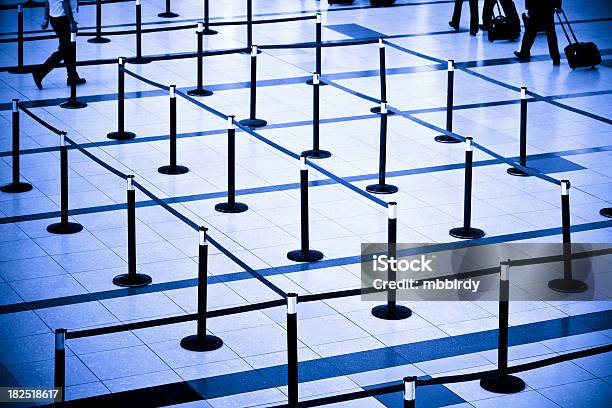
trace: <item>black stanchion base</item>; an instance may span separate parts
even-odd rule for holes
[[[460,143],[462,142],[448,135],[443,134],[441,135],[435,136],[434,139],[436,142],[450,144],[456,143]]]
[[[203,35],[213,35],[218,34],[218,31],[208,28],[209,29],[205,29],[202,31]],[[258,50],[258,54],[262,52]]]
[[[165,165],[158,168],[158,172],[162,174],[171,175],[178,175],[187,173],[189,170],[187,167],[179,165],[173,166],[169,165]]]
[[[399,190],[397,186],[386,184],[372,184],[374,185],[369,185],[366,187],[366,191],[375,194],[391,194],[395,193]]]
[[[370,109],[370,112],[373,113],[380,114],[381,108],[380,110],[380,106],[375,106]],[[395,112],[391,111],[389,111],[388,110],[387,115],[395,115]]]
[[[260,119],[255,119],[257,118],[253,119],[244,119],[239,121],[240,124],[244,126],[252,127],[256,128],[259,127],[263,127],[267,125],[267,121]]]
[[[457,227],[459,228],[454,228],[449,231],[449,234],[453,237],[463,239],[475,239],[485,237],[485,232],[477,228],[471,228]]]
[[[295,250],[287,253],[287,258],[295,262],[313,262],[321,260],[324,254],[319,251],[313,250],[309,250],[305,251],[300,249],[301,250]]]
[[[18,193],[30,191],[33,188],[31,184],[22,182],[19,182],[15,183],[11,183],[0,187],[0,191],[7,193]]]
[[[182,339],[180,343],[181,347],[187,350],[197,352],[212,351],[221,348],[223,345],[223,341],[219,337],[211,335],[206,335],[204,339],[200,338],[196,335],[191,335]]]
[[[316,159],[322,159],[331,157],[332,155],[329,151],[323,150],[317,150],[311,149],[313,150],[307,150],[302,152],[301,154],[309,158]]]
[[[87,103],[79,101],[80,100],[69,100],[65,102],[60,104],[60,107],[66,109],[80,109],[84,108],[88,106]]]
[[[128,62],[132,64],[147,64],[151,62],[150,60],[145,59],[141,57],[133,57],[135,58],[128,59]]]
[[[111,41],[110,39],[98,36],[99,37],[94,37],[87,40],[88,43],[107,43]]]
[[[514,167],[511,167],[507,169],[507,173],[514,176],[525,177],[529,177],[530,175],[530,174],[524,171]]]
[[[163,12],[158,14],[158,17],[167,18],[175,18],[179,16],[179,15],[170,11],[166,11],[168,12]]]
[[[220,203],[215,205],[215,210],[219,212],[226,213],[240,213],[244,212],[248,210],[248,206],[246,204],[237,202],[232,203],[226,202],[224,203]]]
[[[511,375],[503,375],[505,376],[500,376],[485,378],[481,379],[480,386],[484,389],[490,392],[497,393],[510,394],[519,392],[525,390],[525,382],[521,378]]]
[[[188,95],[193,96],[208,96],[213,95],[213,91],[208,90],[203,88],[201,89],[195,88],[197,89],[189,90],[187,93]]]
[[[313,85],[313,83],[312,79],[309,79],[304,83],[308,85]],[[319,82],[319,86],[327,86],[328,84],[324,83],[326,82],[320,81]]]
[[[599,213],[601,215],[605,217],[612,218],[612,207],[610,208],[605,208],[601,209]]]
[[[138,287],[142,287],[147,285],[151,283],[153,279],[148,275],[139,273],[133,274],[129,274],[128,273],[124,274],[118,275],[113,278],[113,284],[123,287],[132,287],[130,288]]]
[[[588,289],[588,285],[584,282],[574,279],[568,279],[570,280],[562,279],[555,279],[548,282],[548,287],[553,290],[558,292],[567,293],[580,293],[585,291]]]
[[[78,223],[70,222],[64,223],[60,222],[56,223],[50,225],[46,228],[48,232],[55,234],[70,234],[77,233],[83,230],[83,226]]]
[[[401,305],[397,305],[394,307],[390,307],[386,304],[374,307],[371,311],[372,315],[378,318],[386,320],[401,320],[410,317],[412,313],[411,309]]]
[[[136,135],[132,132],[128,132],[124,131],[125,132],[112,132],[107,134],[107,138],[109,139],[118,140],[129,140],[134,139]]]
[[[32,71],[32,70],[25,67],[14,67],[10,68],[6,71],[12,74],[24,74],[31,73]]]

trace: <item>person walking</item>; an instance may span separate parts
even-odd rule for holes
[[[520,23],[518,14],[513,0],[484,0],[482,15],[482,19],[483,23],[480,27],[480,30],[487,31],[491,25],[492,21],[494,17],[494,9],[498,1],[503,12],[507,19],[510,24],[519,26],[519,34],[520,32]]]
[[[479,27],[479,21],[478,0],[469,0],[470,20],[470,35],[474,36],[478,33]],[[449,21],[449,26],[458,31],[459,27],[461,16],[462,8],[464,0],[455,0],[453,13],[451,21]]]
[[[560,55],[555,27],[554,17],[555,9],[561,8],[561,0],[527,0],[526,5],[529,14],[523,14],[523,18],[525,30],[520,51],[515,51],[514,53],[520,62],[530,62],[530,51],[535,41],[536,37],[538,31],[545,31],[548,43],[549,53],[554,65],[560,65]]]
[[[49,73],[63,60],[66,66],[67,74],[67,85],[75,84],[80,85],[86,82],[85,78],[80,78],[76,70],[76,47],[71,41],[71,34],[77,32],[77,22],[76,17],[78,13],[78,0],[47,0],[45,4],[45,18],[41,28],[46,29],[50,23],[53,30],[57,36],[59,41],[59,45],[58,50],[51,54],[41,67],[34,70],[32,74],[35,83],[38,89],[42,89],[42,82],[45,77]]]

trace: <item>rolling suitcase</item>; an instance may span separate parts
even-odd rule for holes
[[[596,44],[592,42],[579,42],[573,30],[565,13],[562,9],[557,9],[556,12],[558,19],[569,44],[564,49],[565,54],[569,65],[572,69],[583,67],[594,67],[602,62],[601,55]],[[567,32],[563,21],[564,20],[573,38],[573,42]],[[562,14],[563,19],[561,17]]]
[[[501,9],[498,2],[496,0],[496,5],[499,15],[494,17],[488,30],[488,38],[490,42],[498,40],[515,40],[519,38],[520,34],[520,23],[517,21],[510,21],[506,16],[502,15]]]

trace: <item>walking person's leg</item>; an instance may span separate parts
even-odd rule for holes
[[[548,43],[549,53],[554,65],[560,65],[560,54],[558,46],[558,41],[554,21],[554,16],[551,12],[550,16],[546,16],[545,25],[545,30],[547,38]]]
[[[464,0],[455,0],[454,7],[453,15],[452,16],[451,21],[449,21],[449,26],[450,26],[456,30],[460,29],[459,28],[461,16],[463,1]]]
[[[495,0],[484,0],[483,8],[482,13],[482,25],[479,27],[484,31],[488,30],[492,22],[493,16],[494,14]]]
[[[35,82],[38,88],[42,90],[42,80],[64,59],[63,51],[61,31],[61,24],[58,23],[58,18],[51,17],[50,20],[51,26],[53,30],[58,37],[59,43],[58,49],[50,55],[46,61],[42,64],[40,68],[34,70],[32,74]]]
[[[469,0],[470,16],[470,35],[474,36],[478,33],[479,29],[479,13],[478,0]]]

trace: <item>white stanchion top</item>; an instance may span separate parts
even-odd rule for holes
[[[569,193],[570,184],[569,181],[565,180],[562,180],[561,183],[561,194],[564,195],[568,195]]]
[[[527,87],[521,87],[520,91],[521,97],[521,99],[526,99],[527,95]]]
[[[118,57],[118,62],[120,65],[124,65],[125,61],[125,57]]]
[[[228,130],[235,129],[234,118],[236,117],[233,115],[229,115],[227,118],[227,128]]]
[[[472,137],[466,137],[465,141],[466,145],[465,151],[471,151],[473,150],[472,145]]]
[[[13,99],[12,102],[12,110],[13,112],[17,112],[18,110],[18,105],[17,105],[19,100],[17,99]]]
[[[197,30],[198,32],[202,32],[203,30],[203,22],[198,22],[197,25]]]
[[[206,234],[206,228],[202,226],[199,231],[199,245],[202,246],[203,246],[207,245]]]
[[[380,105],[380,112],[381,114],[385,114],[389,112],[387,110],[387,106],[386,102],[381,102]]]
[[[300,170],[308,170],[308,166],[306,161],[306,157],[304,156],[300,156]]]
[[[321,22],[321,15],[320,13],[316,13],[316,17],[315,22],[318,24],[322,23]]]
[[[510,263],[509,265],[510,260],[506,261],[508,262],[502,262],[500,265],[500,279],[503,281],[508,281],[509,279],[510,267]]]
[[[391,219],[397,219],[397,203],[395,202],[389,202],[388,205],[388,218]]]
[[[77,33],[73,32],[71,32],[71,42],[76,42],[77,40]]]
[[[256,57],[257,55],[257,46],[255,45],[253,45],[251,51],[251,55],[249,56],[253,57]]]
[[[416,388],[416,382],[412,380],[404,379],[404,400],[407,401],[413,401],[415,400]]]
[[[67,133],[64,132],[60,133],[60,145],[61,147],[65,147],[66,146],[66,142],[65,138],[66,134]]]
[[[297,312],[297,295],[295,294],[288,294],[287,299],[287,314],[296,314]]]
[[[136,0],[136,6],[140,6],[141,4],[141,0]]]
[[[176,92],[175,94],[176,89],[176,85],[169,85],[169,94],[170,98],[175,98],[176,96]]]
[[[126,180],[127,182],[127,190],[131,190],[130,191],[134,190],[133,179],[134,179],[134,175],[128,175]]]
[[[447,70],[450,71],[454,71],[454,64],[455,66],[454,60],[448,60]]]
[[[379,43],[378,41],[379,48],[383,48],[385,47],[383,38],[379,38]]]
[[[314,74],[313,72],[313,77],[312,79],[314,85],[319,84],[319,74],[315,72]]]

